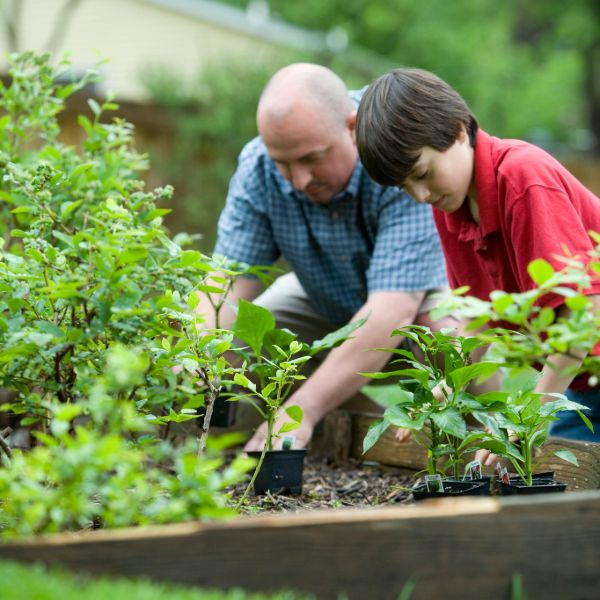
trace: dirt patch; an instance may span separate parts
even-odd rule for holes
[[[328,463],[328,461],[307,456],[305,462],[303,492],[300,496],[273,495],[269,493],[259,496],[251,494],[242,510],[243,514],[253,514],[267,512],[293,512],[312,511],[325,508],[364,507],[411,502],[409,488],[415,483],[415,476],[413,472],[402,469],[374,464],[368,464],[353,460],[337,465]],[[245,489],[242,484],[233,489],[232,501],[239,499]]]

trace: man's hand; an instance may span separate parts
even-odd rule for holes
[[[305,448],[308,444],[312,436],[314,428],[314,424],[305,415],[298,428],[277,437],[274,436],[272,442],[273,449],[281,449],[284,436],[294,436],[293,449]],[[267,427],[267,423],[265,422],[259,426],[254,434],[246,444],[244,448],[245,452],[262,450],[266,441]],[[284,424],[292,421],[285,412],[281,411],[275,422],[273,430],[275,432],[279,431]]]

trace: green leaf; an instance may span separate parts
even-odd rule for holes
[[[102,111],[101,107],[100,106],[93,98],[89,98],[88,100],[88,104],[96,117],[99,117]]]
[[[303,418],[303,411],[301,407],[297,405],[294,405],[286,407],[285,411],[287,415],[297,423],[300,424]]]
[[[461,439],[467,436],[467,431],[465,422],[458,410],[453,407],[449,407],[438,413],[432,413],[430,416],[431,419],[440,430]]]
[[[492,305],[495,311],[499,313],[500,315],[504,314],[507,309],[514,304],[514,298],[512,294],[503,293],[492,300]]]
[[[35,248],[29,248],[27,251],[27,255],[40,264],[45,264],[45,258],[43,254],[38,250]]]
[[[119,255],[118,263],[122,264],[126,264],[130,263],[137,262],[147,257],[148,253],[148,249],[144,247],[134,247],[126,250]]]
[[[69,178],[72,179],[76,179],[81,175],[86,172],[90,170],[94,165],[93,163],[85,163],[79,165],[72,170],[69,174]]]
[[[387,423],[382,420],[379,420],[374,422],[370,425],[367,433],[363,441],[363,454],[367,452],[380,438],[387,429],[389,427],[389,423]]]
[[[362,393],[381,406],[385,407],[389,407],[401,404],[407,404],[412,403],[413,398],[413,394],[400,388],[398,384],[391,384],[387,385],[367,385],[360,389]]]
[[[448,376],[452,383],[455,390],[459,390],[475,379],[479,381],[483,381],[493,375],[498,370],[501,365],[496,362],[480,362],[459,368],[448,374]]]
[[[82,203],[81,199],[78,201],[64,202],[61,206],[60,214],[62,219],[67,219]]]
[[[232,328],[234,335],[248,344],[252,350],[256,358],[260,357],[262,351],[265,334],[269,331],[275,328],[275,319],[269,310],[253,303],[240,299],[238,306],[238,314]]]
[[[571,451],[564,449],[560,450],[554,451],[554,455],[576,466],[579,466],[577,456]]]
[[[334,348],[339,345],[350,337],[352,333],[360,327],[367,321],[368,317],[365,317],[356,321],[353,321],[338,329],[330,333],[323,338],[319,340],[314,341],[310,348],[310,354],[314,355],[323,350]]]
[[[565,301],[566,306],[571,310],[575,312],[588,309],[590,306],[590,301],[586,296],[581,295],[566,298]]]
[[[539,258],[530,262],[527,268],[529,274],[533,281],[539,286],[543,284],[551,278],[555,273],[554,269],[550,263],[544,259]]]
[[[202,255],[200,252],[192,250],[186,250],[181,253],[180,258],[180,265],[183,267],[188,267],[202,260]]]
[[[276,435],[278,435],[292,431],[297,430],[300,425],[300,423],[296,422],[287,422],[282,425],[277,432]]]
[[[428,413],[418,413],[413,419],[408,413],[405,408],[398,406],[394,406],[385,410],[384,415],[384,421],[397,427],[418,431],[422,429],[429,415]]]

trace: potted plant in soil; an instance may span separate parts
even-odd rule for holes
[[[371,448],[390,425],[413,431],[416,442],[427,445],[427,483],[412,490],[416,499],[428,495],[428,487],[435,487],[434,495],[489,494],[489,480],[465,482],[461,477],[466,452],[473,450],[485,431],[467,428],[467,420],[472,417],[481,424],[480,416],[501,406],[490,394],[473,395],[466,390],[474,380],[484,380],[495,373],[500,365],[495,362],[481,362],[471,365],[471,353],[485,344],[474,337],[455,336],[448,330],[435,332],[426,327],[412,325],[394,331],[393,335],[404,336],[422,355],[420,361],[412,351],[402,348],[386,350],[398,356],[395,362],[402,368],[388,372],[366,373],[362,374],[373,379],[400,378],[392,400],[388,402],[382,419],[372,424],[363,442],[363,452]],[[382,399],[378,386],[367,386],[365,392],[377,401]],[[450,470],[452,477],[439,481]]]
[[[543,394],[532,392],[540,375],[532,369],[514,369],[508,372],[503,381],[503,391],[491,394],[502,407],[493,415],[482,415],[481,419],[487,429],[478,443],[483,447],[509,460],[517,475],[501,479],[500,486],[501,492],[506,495],[517,494],[531,494],[564,491],[567,484],[555,481],[552,473],[535,473],[535,457],[536,451],[548,437],[548,427],[559,411],[576,411],[589,428],[593,430],[592,424],[582,411],[589,410],[587,406],[571,401],[561,394],[545,394],[557,399],[547,402],[542,402]],[[577,458],[571,451],[564,449],[553,453],[558,457],[577,466]]]
[[[552,474],[535,474],[534,452],[547,438],[549,425],[560,411],[575,410],[589,429],[593,431],[592,423],[581,411],[590,410],[586,406],[570,401],[563,394],[544,394],[557,399],[542,403],[542,395],[534,392],[539,375],[531,366],[547,363],[547,357],[557,354],[589,353],[598,341],[598,316],[583,291],[590,286],[590,272],[598,272],[598,249],[590,255],[593,260],[584,262],[570,258],[564,258],[565,267],[557,271],[544,259],[533,260],[528,266],[528,272],[536,287],[523,293],[492,292],[489,302],[464,295],[468,288],[456,289],[436,311],[435,318],[457,310],[464,316],[471,319],[473,329],[492,323],[506,325],[482,331],[475,335],[481,340],[492,345],[493,357],[505,365],[502,391],[489,396],[501,404],[496,414],[481,418],[488,431],[479,442],[481,446],[509,460],[517,473],[509,481],[503,482],[501,486],[504,493],[534,493],[546,491],[558,491],[558,486],[552,482]],[[546,295],[562,296],[569,312],[565,315],[547,306],[539,306]],[[585,359],[582,367],[565,370],[562,374],[597,373],[597,358],[591,355]],[[555,452],[558,457],[577,465],[576,455],[566,450]],[[542,479],[548,479],[546,486],[542,485]]]
[[[231,329],[236,337],[248,345],[236,350],[244,361],[242,367],[234,374],[233,383],[249,392],[235,396],[236,400],[246,399],[252,404],[267,424],[267,432],[265,444],[261,452],[249,452],[250,456],[257,458],[258,464],[246,490],[239,502],[243,504],[252,486],[258,495],[269,491],[284,491],[301,494],[303,463],[306,449],[295,449],[287,444],[280,450],[273,450],[273,439],[296,429],[304,418],[300,406],[288,406],[284,410],[290,420],[275,431],[275,424],[282,406],[290,394],[295,384],[305,378],[300,372],[303,365],[319,352],[335,347],[347,339],[353,331],[362,325],[366,319],[353,322],[308,345],[297,340],[297,336],[288,330],[276,328],[275,318],[269,310],[244,300],[239,301],[237,318]]]

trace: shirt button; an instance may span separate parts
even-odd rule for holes
[[[331,214],[331,218],[332,220],[336,220],[339,216],[339,213],[337,211],[333,211]]]

